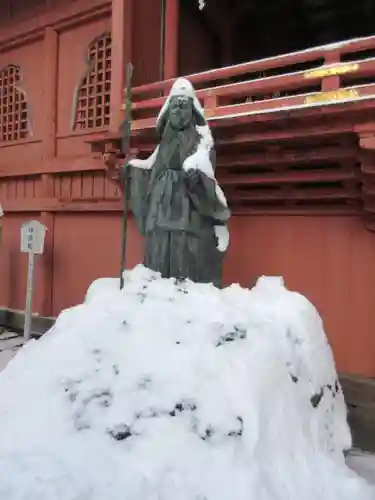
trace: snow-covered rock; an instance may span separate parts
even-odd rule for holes
[[[52,329],[40,341],[31,341],[21,350],[0,375],[0,500],[359,500],[375,500],[375,490],[346,466],[343,451],[351,446],[345,406],[331,351],[326,339],[321,320],[314,307],[301,295],[288,291],[280,278],[261,278],[251,291],[235,285],[220,291],[212,286],[163,279],[140,266],[126,274],[124,291],[118,291],[118,280],[99,280],[91,286],[83,304],[63,312]]]

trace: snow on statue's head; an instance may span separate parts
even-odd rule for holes
[[[192,124],[199,126],[203,126],[207,125],[204,115],[204,111],[196,96],[194,88],[188,80],[183,78],[179,78],[175,82],[158,116],[156,126],[157,132],[162,136],[167,123],[175,130],[184,130]]]

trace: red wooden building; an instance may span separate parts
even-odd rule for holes
[[[335,10],[327,0],[322,9],[311,0],[282,2],[212,0],[201,12],[193,0],[5,0],[0,7],[0,202],[4,208],[3,241],[0,250],[0,307],[11,310],[23,310],[27,259],[19,251],[21,222],[36,217],[48,227],[45,254],[37,261],[34,311],[43,316],[55,316],[64,308],[82,301],[86,288],[97,277],[118,275],[121,231],[121,201],[115,187],[106,180],[99,152],[109,143],[116,144],[118,126],[121,121],[125,64],[131,60],[135,68],[132,148],[141,156],[154,147],[153,123],[166,93],[177,75],[190,75],[209,118],[218,148],[218,176],[232,208],[231,243],[225,266],[225,281],[251,286],[260,274],[283,275],[288,286],[306,295],[320,310],[341,371],[375,377],[375,232],[375,63],[375,37],[371,36],[372,4],[363,0]],[[130,267],[142,260],[142,242],[130,219],[127,262]],[[344,43],[332,43],[355,37],[361,37]]]

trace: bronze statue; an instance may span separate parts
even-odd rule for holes
[[[229,242],[227,224],[230,214],[225,197],[215,178],[215,155],[213,139],[194,89],[189,80],[179,79],[175,83],[157,119],[156,128],[161,138],[159,144],[151,156],[146,160],[136,159],[127,160],[121,168],[116,167],[116,158],[112,155],[107,156],[105,161],[109,178],[119,183],[124,191],[125,176],[129,181],[129,201],[140,232],[145,238],[144,266],[159,272],[165,277],[186,278],[196,282],[214,283],[217,287],[221,285],[222,262]]]

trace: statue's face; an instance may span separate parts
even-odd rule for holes
[[[187,97],[183,96],[173,96],[170,101],[169,110],[169,121],[172,127],[172,128],[182,130],[188,127],[192,120],[193,114],[193,104],[192,100]]]

